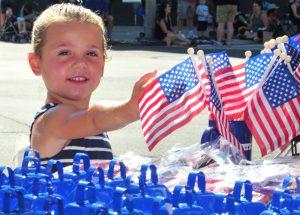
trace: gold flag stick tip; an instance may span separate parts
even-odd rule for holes
[[[282,53],[281,52],[280,57],[283,61],[287,58],[287,55],[284,53]]]
[[[267,40],[264,44],[264,48],[267,49],[265,48],[269,48],[269,42]]]
[[[250,50],[246,50],[248,51],[245,51],[245,56],[248,60],[252,55],[252,52]]]
[[[210,64],[212,63],[213,59],[211,56],[208,56],[206,59],[207,63]]]
[[[272,52],[271,47],[271,43],[270,42],[266,42],[264,43],[265,49],[265,53],[271,53]]]
[[[276,56],[280,56],[281,52],[281,50],[280,49],[276,49],[274,52],[275,57]]]
[[[287,55],[287,56],[284,62],[286,64],[290,63],[291,59],[291,56]]]
[[[195,53],[194,49],[190,47],[190,48],[187,49],[188,56],[189,55],[193,55]]]
[[[198,58],[199,57],[203,57],[204,55],[204,51],[202,50],[198,50],[197,53]]]
[[[263,53],[271,53],[272,52],[271,48],[271,44],[272,45],[270,41],[268,41],[264,43],[264,48],[265,46],[264,50],[265,52]]]
[[[289,37],[287,35],[283,35],[285,36],[282,36],[282,42],[284,43],[288,43]]]
[[[276,39],[276,43],[279,44],[281,44],[283,41],[282,37],[277,37]]]
[[[269,47],[270,49],[274,48],[276,44],[276,40],[275,39],[271,39],[269,42]]]

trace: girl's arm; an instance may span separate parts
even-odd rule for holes
[[[117,105],[107,105],[95,104],[86,109],[78,109],[72,105],[60,104],[49,110],[39,118],[34,125],[33,129],[34,137],[37,137],[41,140],[50,138],[64,140],[75,139],[98,134],[104,132],[118,129],[126,125],[139,119],[138,99],[145,88],[149,85],[156,75],[156,72],[152,72],[144,75],[135,83],[131,97],[129,100]]]
[[[139,115],[138,100],[143,91],[145,90],[156,76],[156,71],[148,73],[141,77],[135,84],[132,93],[131,98],[127,101],[119,105],[112,106],[108,107],[100,106],[96,105],[91,107],[94,118],[94,123],[96,127],[100,130],[109,131],[118,129],[125,126],[130,123],[135,121],[139,119]],[[102,116],[100,117],[99,113],[102,113]]]

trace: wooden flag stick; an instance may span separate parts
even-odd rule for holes
[[[252,55],[252,52],[249,50],[248,49],[245,53],[245,62],[249,60]]]
[[[213,59],[211,56],[208,56],[206,59],[206,61],[209,65],[210,71],[209,71],[211,75],[213,84],[215,88],[216,93],[221,104],[221,107],[223,107],[221,97],[218,89],[218,85],[217,87],[215,76],[212,70],[211,71]]]
[[[188,47],[187,52],[190,57],[195,70],[199,81],[202,88],[203,87],[204,89],[204,84],[203,84],[201,76],[199,72],[198,66],[200,62],[199,62],[194,53],[194,49],[193,48],[189,48]]]

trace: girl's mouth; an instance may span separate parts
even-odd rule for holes
[[[75,76],[77,77],[72,77],[68,79],[69,81],[76,82],[83,82],[88,81],[88,78],[87,78],[83,76]]]

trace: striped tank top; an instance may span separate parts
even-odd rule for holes
[[[47,161],[51,159],[60,160],[64,167],[72,165],[74,156],[77,153],[84,153],[88,155],[90,159],[91,163],[96,162],[100,162],[105,160],[109,160],[113,159],[112,149],[108,135],[106,133],[102,133],[97,135],[76,139],[72,139],[68,145],[64,147],[62,151],[51,157],[41,158],[41,165],[46,165]],[[58,105],[53,103],[49,103],[45,105],[37,112],[31,125],[30,134],[30,140],[33,126],[35,121],[47,111],[52,108]]]

